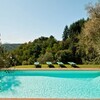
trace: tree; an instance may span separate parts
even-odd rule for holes
[[[68,37],[69,35],[69,29],[67,25],[66,25],[64,30],[62,38],[64,42]]]
[[[86,9],[89,15],[89,20],[86,22],[82,31],[82,33],[80,37],[81,37],[80,40],[80,46],[83,46],[84,50],[85,48],[86,55],[88,55],[86,59],[86,60],[91,61],[95,60],[96,58],[100,56],[100,2],[98,2],[94,5],[90,4],[86,7]],[[100,61],[99,62],[100,64]]]
[[[64,62],[62,63],[67,63],[68,61],[72,61],[73,55],[72,57],[72,52],[69,50],[62,50],[58,51],[55,55],[56,60],[59,61]]]
[[[78,35],[81,34],[82,28],[84,27],[84,23],[87,21],[83,18],[84,19],[81,19],[73,23],[69,26],[69,29],[67,25],[65,27],[62,37],[63,41],[64,41],[69,38],[69,37],[73,39],[76,38],[77,38]]]
[[[54,38],[55,37],[51,35],[48,39],[47,42],[47,46],[51,48],[52,48],[55,43],[57,43],[57,40]]]
[[[54,60],[53,54],[49,52],[46,52],[45,55],[41,55],[38,59],[39,62],[42,63],[47,63],[45,62],[49,61],[53,62]]]
[[[91,3],[86,6],[87,14],[88,12],[89,16],[90,19],[99,18],[100,21],[100,2],[99,0],[96,4],[95,2],[95,5],[91,4]]]
[[[0,42],[0,67],[4,67],[5,65],[4,52],[4,50]]]
[[[3,67],[4,67],[5,63],[4,62],[3,57],[0,56],[0,68]]]
[[[69,30],[70,34],[69,34],[71,38],[75,33],[77,35],[81,33],[83,26],[84,28],[84,23],[87,22],[83,19],[85,18],[81,19],[75,22],[70,25]]]

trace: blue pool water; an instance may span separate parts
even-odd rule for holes
[[[100,98],[100,71],[9,71],[11,72],[0,71],[0,98]]]

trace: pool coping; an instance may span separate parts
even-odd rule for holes
[[[95,99],[87,99],[81,98],[79,99],[77,98],[73,99],[75,98],[72,99],[68,98],[70,99],[66,98],[0,98],[0,100],[100,100],[99,98],[97,99],[93,98]]]
[[[0,100],[95,100],[100,100],[99,98],[97,99],[93,98],[95,99],[83,99],[85,98],[79,99],[75,98],[75,99],[74,98],[72,99],[68,98],[70,99],[66,98],[0,98]]]
[[[4,68],[0,69],[1,70],[34,70],[32,71],[37,70],[60,70],[58,71],[63,70],[61,71],[66,70],[73,70],[74,72],[74,70],[78,71],[79,69],[79,71],[84,70],[82,71],[86,70],[89,71],[90,70],[95,71],[96,70],[100,70],[100,68]]]

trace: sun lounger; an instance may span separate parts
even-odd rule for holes
[[[79,68],[79,66],[77,66],[77,64],[73,62],[69,62],[67,63],[71,65],[71,66],[75,68]]]
[[[52,65],[52,62],[46,62],[47,65]]]
[[[57,62],[58,65],[62,68],[66,68],[66,67],[63,62]]]
[[[46,63],[49,67],[50,68],[54,68],[53,64],[51,63],[53,62],[46,62]]]
[[[39,65],[39,62],[34,62],[34,65]]]
[[[41,68],[41,66],[39,62],[34,62],[34,64],[36,67],[37,68]]]
[[[68,62],[68,64],[70,64],[72,66],[76,66],[76,63],[72,62]]]
[[[64,63],[62,62],[57,62],[58,65],[64,65]]]

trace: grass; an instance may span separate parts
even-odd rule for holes
[[[80,68],[100,68],[100,65],[79,65]]]
[[[100,65],[76,65],[80,68],[100,68]],[[19,66],[13,66],[16,68],[36,68],[35,65],[21,65]],[[41,64],[41,68],[48,68],[50,67],[46,64]],[[65,64],[64,64],[66,68],[73,68],[71,65]],[[55,64],[52,65],[56,68],[61,68],[59,65]]]

